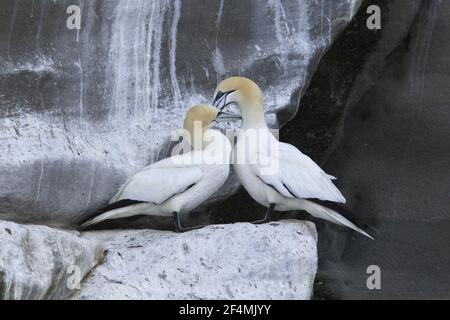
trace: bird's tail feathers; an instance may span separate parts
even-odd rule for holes
[[[85,228],[92,225],[97,224],[103,221],[108,220],[114,217],[115,218],[120,218],[117,216],[121,211],[125,210],[129,210],[128,209],[120,208],[121,209],[116,209],[108,211],[97,216],[81,224],[80,228],[84,229]]]
[[[101,222],[106,220],[113,219],[128,217],[134,215],[136,215],[138,210],[145,202],[136,201],[130,200],[123,200],[113,203],[98,211],[86,221],[81,224],[80,227],[82,229],[87,227]]]
[[[310,214],[316,217],[344,226],[348,227],[360,233],[373,240],[375,239],[367,233],[354,223],[345,217],[334,208],[330,208],[325,205],[321,204],[308,200],[307,201],[307,208],[305,208]]]

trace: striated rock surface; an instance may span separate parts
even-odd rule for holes
[[[34,300],[43,299],[63,299],[72,294],[82,279],[103,257],[103,251],[98,242],[80,238],[77,233],[57,230],[45,226],[21,225],[10,222],[0,221],[0,237],[1,241],[0,252],[0,300],[9,299],[13,300],[26,299]]]
[[[69,16],[65,11],[74,1],[25,1],[3,0],[0,15],[0,183],[0,217],[10,220],[66,225],[78,221],[107,202],[126,177],[166,152],[170,132],[181,125],[184,112],[188,106],[194,103],[211,101],[214,88],[219,80],[230,75],[245,75],[260,83],[265,94],[269,120],[273,126],[283,123],[296,112],[299,99],[319,60],[341,30],[348,24],[360,4],[358,0],[333,1],[280,0],[236,1],[167,0],[155,1],[139,0],[81,1],[81,30],[69,30],[65,24]]]
[[[317,266],[317,233],[313,223],[300,221],[288,220],[261,225],[242,223],[227,225],[215,225],[181,234],[164,231],[146,230],[100,231],[83,233],[83,239],[100,241],[108,250],[105,261],[94,270],[82,285],[80,292],[75,295],[73,299],[309,299],[312,295],[313,284]]]

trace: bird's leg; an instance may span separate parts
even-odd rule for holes
[[[174,231],[178,233],[185,232],[193,230],[202,228],[206,226],[208,225],[203,225],[191,227],[182,228],[180,220],[178,213],[179,212],[173,212],[174,227]]]
[[[182,232],[183,230],[183,228],[181,226],[179,217],[178,212],[173,212],[174,231],[177,232]]]
[[[272,203],[270,203],[265,215],[264,219],[255,221],[254,220],[253,224],[261,224],[266,223],[271,221],[272,214],[274,210],[276,204]]]

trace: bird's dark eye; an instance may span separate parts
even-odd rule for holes
[[[215,102],[216,101],[222,97],[225,93],[220,91],[219,91],[216,96],[215,98]]]

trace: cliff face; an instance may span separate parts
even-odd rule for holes
[[[373,88],[358,102],[345,123],[341,144],[330,158],[326,169],[339,177],[341,189],[347,197],[349,206],[355,213],[372,221],[376,242],[366,243],[347,238],[331,227],[320,238],[319,251],[321,255],[319,278],[324,281],[324,293],[331,293],[333,297],[356,299],[448,299],[450,287],[450,261],[448,248],[450,221],[448,196],[450,192],[450,128],[449,89],[450,43],[448,39],[450,5],[449,1],[424,1],[409,32],[393,53],[385,59],[385,69]],[[366,290],[366,270],[369,265],[378,265],[381,270],[381,290]],[[401,6],[403,16],[413,8]]]
[[[211,101],[214,88],[219,80],[230,75],[246,75],[259,83],[265,92],[269,120],[275,127],[295,115],[299,100],[321,56],[328,49],[338,33],[348,24],[360,4],[358,0],[338,1],[206,1],[195,0],[157,1],[79,1],[81,12],[81,30],[69,30],[66,25],[69,15],[66,11],[73,1],[24,1],[4,0],[0,14],[0,182],[0,217],[18,221],[65,225],[79,220],[88,213],[104,205],[127,176],[166,153],[171,130],[180,127],[185,110],[192,104]]]
[[[337,184],[347,199],[347,207],[374,227],[368,230],[377,240],[371,242],[341,227],[316,220],[319,238],[309,223],[282,222],[258,227],[245,224],[214,226],[183,235],[147,230],[88,232],[80,236],[48,228],[0,222],[0,232],[6,243],[0,249],[0,298],[63,298],[74,291],[66,289],[67,269],[75,264],[81,266],[81,276],[92,270],[75,298],[98,299],[109,297],[155,297],[152,291],[166,275],[159,268],[170,270],[175,284],[198,279],[196,290],[208,289],[198,272],[221,284],[204,297],[265,297],[273,282],[256,291],[243,286],[237,294],[226,289],[230,284],[203,271],[204,266],[179,239],[198,243],[199,252],[215,267],[233,260],[237,267],[228,274],[233,284],[241,283],[240,266],[251,260],[246,276],[258,283],[264,279],[251,272],[258,266],[284,276],[274,286],[290,286],[278,297],[310,298],[318,252],[318,275],[314,289],[316,298],[448,298],[450,279],[448,248],[449,141],[448,74],[450,43],[448,39],[450,4],[444,1],[363,0],[282,1],[120,0],[80,0],[81,30],[68,30],[66,10],[74,1],[2,0],[0,16],[0,219],[56,225],[71,225],[105,204],[128,175],[168,153],[171,129],[180,128],[185,110],[194,103],[210,102],[217,82],[230,75],[246,75],[260,84],[266,100],[267,118],[273,128],[281,126],[281,140],[294,144],[320,164],[329,173],[338,177]],[[244,190],[207,208],[199,215],[192,214],[187,224],[228,223],[257,220],[264,211]],[[175,270],[180,260],[155,262],[154,251],[167,252],[165,245],[188,256],[196,270],[181,277]],[[112,221],[99,228],[161,226],[164,221],[150,218]],[[368,4],[382,7],[381,30],[369,30],[366,26]],[[155,292],[157,297],[191,297],[198,294],[183,286],[176,289],[168,285]],[[380,266],[382,290],[369,290],[366,285],[368,265]],[[263,255],[252,255],[256,249],[276,255],[279,248],[288,248],[282,259],[290,268],[282,271]],[[99,267],[102,249],[97,240],[113,252]],[[304,213],[276,213],[276,218],[305,218]],[[221,196],[227,196],[237,185],[232,179]],[[296,251],[300,242],[307,251]],[[211,245],[203,245],[205,234]],[[156,238],[166,243],[153,245]],[[155,275],[147,282],[147,272]]]

